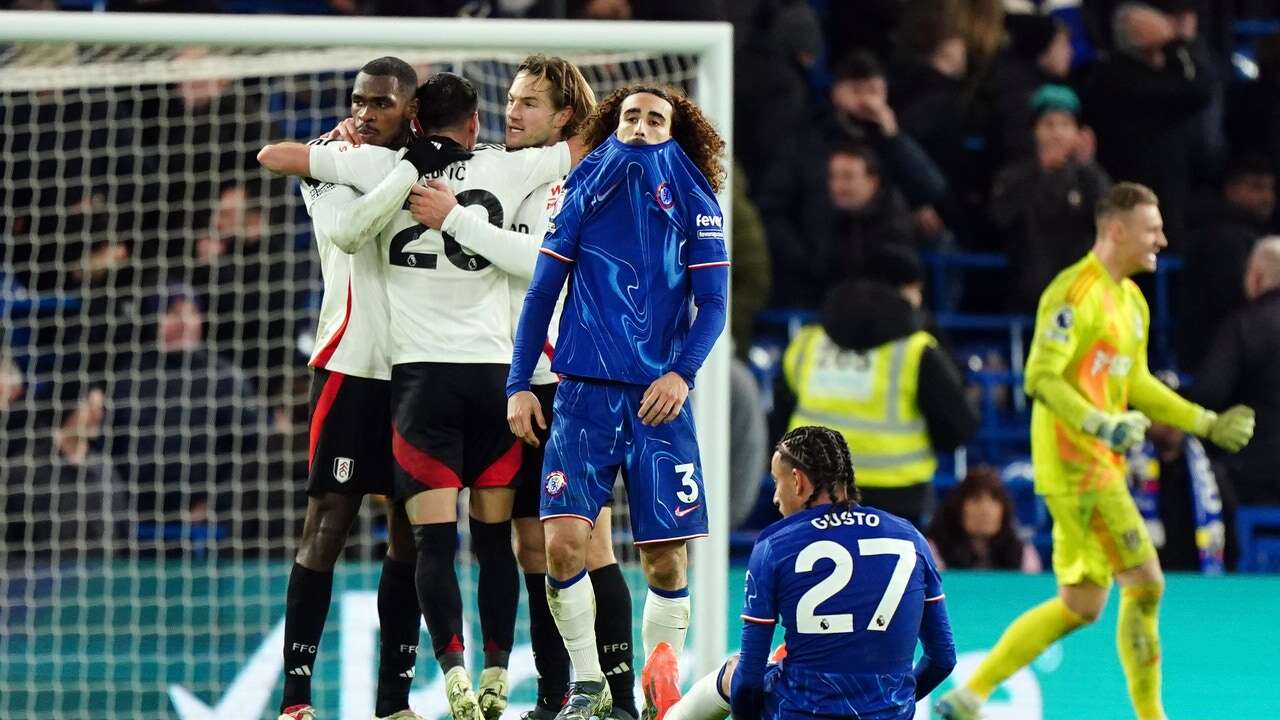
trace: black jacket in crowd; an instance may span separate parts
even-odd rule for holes
[[[1263,68],[1257,81],[1234,83],[1228,91],[1225,122],[1225,130],[1231,151],[1235,156],[1258,152],[1268,158],[1275,172],[1280,175],[1280,73]]]
[[[65,456],[59,448],[52,428],[26,429],[26,433],[37,436],[32,442],[31,457],[0,458],[0,519],[5,545],[0,554],[6,561],[22,553],[35,553],[48,556],[66,557],[65,552],[92,553],[110,549],[116,530],[115,523],[126,517],[124,489],[112,462],[97,450],[91,448],[82,460],[76,461]]]
[[[834,211],[830,246],[824,254],[824,267],[828,287],[863,275],[866,261],[880,248],[887,245],[899,245],[916,249],[911,213],[905,200],[896,188],[883,184],[866,208],[851,212]]]
[[[1215,79],[1210,67],[1194,46],[1175,41],[1165,48],[1165,67],[1158,69],[1118,52],[1101,62],[1096,68],[1084,102],[1087,119],[1098,135],[1098,161],[1114,179],[1141,183],[1151,188],[1159,197],[1167,235],[1176,253],[1184,231],[1183,213],[1191,193],[1197,158],[1197,145],[1193,140],[1196,117],[1213,99]]]
[[[1031,105],[1031,99],[1036,91],[1045,84],[1067,84],[1064,79],[1048,75],[1032,61],[1020,59],[1010,54],[997,63],[995,70],[996,106],[992,140],[1000,142],[1004,160],[1009,163],[1035,157],[1034,128],[1037,115]]]
[[[1204,342],[1204,333],[1212,331],[1233,312],[1246,304],[1243,282],[1248,259],[1257,240],[1267,234],[1266,223],[1246,212],[1224,205],[1195,226],[1186,242],[1186,260],[1188,271],[1184,271],[1181,278],[1183,303],[1179,311],[1179,359],[1182,366],[1194,369],[1211,349]]]
[[[820,143],[809,137],[783,138],[779,144],[785,151],[773,159],[768,171],[758,175],[751,175],[750,198],[756,205],[763,223],[768,244],[773,280],[769,306],[817,308],[822,298],[823,259],[831,229],[831,212],[826,183],[827,162]]]
[[[130,498],[130,509],[148,516],[162,513],[175,517],[198,499],[208,499],[211,505],[227,511],[240,494],[234,491],[260,482],[252,466],[260,442],[266,437],[267,415],[245,373],[205,349],[186,351],[148,351],[133,359],[113,385],[105,430],[107,454],[116,460]]]
[[[925,62],[902,63],[894,69],[890,82],[890,105],[895,109],[901,130],[917,142],[940,168],[948,179],[968,177],[970,169],[965,164],[967,156],[964,150],[968,128],[964,125],[968,112],[963,81],[944,75]]]
[[[817,119],[824,129],[823,133],[828,143],[850,142],[873,147],[880,164],[881,176],[901,191],[912,209],[925,205],[941,204],[947,199],[948,181],[939,167],[917,141],[908,135],[900,125],[898,133],[892,137],[886,137],[878,126],[846,115],[837,110],[831,110]]]
[[[1095,239],[1094,212],[1097,203],[1112,185],[1110,179],[1097,163],[1079,164],[1072,162],[1059,169],[1045,171],[1035,157],[1006,166],[998,174],[989,204],[989,213],[994,226],[1002,233],[1003,247],[1011,259],[1014,288],[1008,308],[1012,312],[1034,313],[1041,293],[1059,272],[1072,264],[1089,251]]]
[[[1280,505],[1280,396],[1280,300],[1280,287],[1265,293],[1231,315],[1219,328],[1209,352],[1196,375],[1188,397],[1212,410],[1219,411],[1236,404],[1248,404],[1257,412],[1256,430],[1252,440],[1241,452],[1223,457],[1241,505]]]

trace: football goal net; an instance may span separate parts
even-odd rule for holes
[[[346,116],[355,70],[375,56],[396,55],[426,74],[446,69],[469,77],[481,95],[481,141],[502,142],[506,91],[523,56],[535,52],[563,55],[579,64],[599,99],[621,85],[642,81],[680,85],[712,117],[728,140],[731,132],[731,31],[727,25],[646,23],[0,12],[0,416],[6,424],[0,436],[0,718],[27,719],[86,713],[108,720],[148,717],[274,718],[282,677],[280,648],[286,584],[306,504],[308,369],[321,288],[312,232],[295,182],[261,172],[254,157],[265,142],[321,136]],[[315,672],[315,703],[345,720],[371,717],[377,657],[374,594],[385,535],[379,498],[368,498],[335,578],[333,602]],[[694,400],[711,509],[712,537],[692,544],[693,638],[697,669],[709,670],[725,652],[727,586],[728,340],[724,339],[703,370]],[[512,712],[532,705],[534,678],[522,608],[512,669]],[[445,707],[435,662],[424,652],[414,689],[415,709],[439,718]],[[615,542],[640,610],[644,586],[622,502],[615,510]],[[474,620],[474,563],[460,522],[463,596]]]

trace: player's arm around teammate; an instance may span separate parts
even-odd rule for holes
[[[344,252],[352,255],[373,240],[403,203],[418,174],[411,162],[404,162],[377,184],[358,193],[346,193],[342,202],[315,203],[312,213],[313,219],[334,228],[330,241]],[[258,161],[265,168],[278,174],[306,177],[313,175],[312,166],[313,148],[328,141],[316,140],[309,143],[279,143],[266,146],[258,153]],[[333,171],[320,170],[317,175],[332,175]],[[406,151],[400,149],[399,153],[402,157]],[[371,121],[361,126],[368,128]]]
[[[320,143],[308,147],[305,171],[310,176],[327,182],[349,184],[366,195],[362,200],[387,203],[378,212],[388,211],[401,224],[400,212],[409,187],[421,174],[438,171],[457,160],[468,158],[472,155],[457,142],[436,142],[420,141],[412,143],[406,152],[399,154],[372,142],[355,149],[341,143]],[[496,557],[505,549],[511,571],[513,590],[516,584],[514,559],[511,555],[509,530],[503,521],[491,524],[487,519],[510,512],[510,491],[495,490],[475,493],[473,500],[473,536],[479,538],[483,534],[488,541],[475,543],[483,571],[493,568],[502,569],[502,562],[486,562],[484,549],[490,549]],[[486,674],[498,677],[489,703],[479,702],[470,690],[471,682],[459,662],[458,672],[449,674],[449,700],[454,714],[477,720],[483,711],[496,716],[505,706],[505,669],[486,667]],[[500,639],[510,637],[514,628],[502,629],[504,618],[509,618],[513,627],[517,600],[513,592],[489,592],[482,604],[482,628]],[[419,535],[423,520],[422,498],[414,495],[404,506],[403,513],[414,527],[408,545],[416,550],[416,567],[409,573],[410,585],[417,586],[404,597],[416,597],[421,605],[425,585],[423,567],[428,554],[422,552],[423,542]],[[441,616],[449,614],[446,601],[422,605],[432,611],[443,609],[442,613],[428,616],[428,627],[432,631],[433,647],[438,657],[449,650],[447,637],[461,638],[460,599],[456,620],[441,621]],[[381,275],[383,271],[376,269],[388,246],[384,243],[342,248],[362,255],[353,257],[352,263],[370,252],[373,256],[374,273]],[[564,172],[561,161],[551,163],[549,152],[545,163],[526,163],[522,169],[547,167],[542,172],[550,178]],[[363,113],[358,128],[364,140],[369,141],[370,113]],[[477,524],[486,528],[492,524],[507,532],[503,537],[489,537],[497,534],[475,532]],[[440,551],[447,543],[441,541],[430,544],[432,554],[428,558],[439,565]],[[395,447],[391,440],[392,422],[389,416],[385,421],[389,448]],[[381,191],[389,183],[397,183],[395,197]],[[452,542],[456,537],[456,523],[450,523],[447,537]],[[445,561],[450,575],[454,572],[453,557],[450,553]],[[390,222],[380,234],[399,230]],[[407,532],[395,528],[395,538],[400,541]],[[447,594],[434,588],[429,597],[442,597]],[[445,626],[456,630],[441,641]],[[385,288],[379,293],[366,293],[366,298],[376,294],[391,297]],[[390,402],[394,406],[396,395],[393,381]],[[417,619],[413,625],[416,648]],[[397,482],[396,495],[404,496]],[[509,606],[509,613],[495,606]],[[481,587],[484,587],[485,575],[482,571]],[[500,409],[495,417],[501,423]],[[456,581],[453,596],[457,596]],[[474,116],[470,128],[474,130]],[[392,335],[397,331],[393,324]]]
[[[371,248],[363,251],[404,198],[414,177],[392,176],[362,197],[350,187],[304,179],[300,188],[313,222],[325,285],[317,335],[317,350],[310,363],[314,368],[307,510],[295,565],[289,579],[284,638],[285,680],[280,710],[282,720],[311,720],[317,711],[311,706],[310,681],[331,596],[333,570],[365,494],[391,495],[390,413],[384,289]],[[419,610],[413,598],[416,551],[403,505],[388,504],[388,548],[378,589],[378,611],[381,634],[376,716],[412,719],[408,694],[417,657]],[[397,58],[381,58],[367,64],[357,76],[351,98],[351,114],[370,144],[397,148],[408,141],[410,122],[416,112],[416,72]],[[265,147],[258,157],[272,171],[296,171],[308,176],[311,147],[297,143]]]
[[[554,214],[563,195],[563,180],[536,189],[522,203],[509,230],[490,223],[481,214],[467,211],[444,185],[436,180],[414,188],[409,205],[415,220],[424,225],[451,234],[465,249],[484,256],[509,275],[513,312],[517,318],[535,268],[549,217]],[[526,446],[512,513],[517,559],[524,575],[529,601],[531,643],[538,674],[538,702],[528,717],[537,720],[553,717],[559,710],[568,689],[570,661],[547,604],[545,544],[538,511],[542,478],[542,445]],[[505,142],[508,150],[550,146],[577,134],[577,129],[595,106],[594,94],[578,68],[562,58],[531,55],[522,62],[507,94]],[[598,656],[611,688],[614,702],[613,718],[635,718],[630,592],[613,552],[611,510],[605,505],[596,518],[587,550],[587,568],[596,595]],[[531,388],[550,413],[558,380],[549,368],[549,358],[540,357]],[[548,347],[555,345],[549,334]]]

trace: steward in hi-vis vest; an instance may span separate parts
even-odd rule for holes
[[[966,440],[976,427],[977,416],[965,399],[961,375],[931,334],[922,330],[918,302],[918,274],[908,274],[895,285],[877,280],[861,280],[841,284],[828,293],[819,325],[806,326],[791,340],[782,363],[786,383],[796,402],[787,428],[820,424],[841,432],[849,445],[864,503],[897,514],[921,527],[934,505],[932,485],[937,453],[950,451]]]

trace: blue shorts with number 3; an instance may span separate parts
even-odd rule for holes
[[[675,421],[657,426],[642,425],[638,413],[645,386],[565,378],[560,382],[555,399],[553,424],[545,450],[540,510],[540,518],[580,517],[592,523],[612,495],[615,479],[621,469],[628,496],[630,520],[635,542],[640,543],[701,537],[707,534],[706,500],[691,407],[687,401]]]

